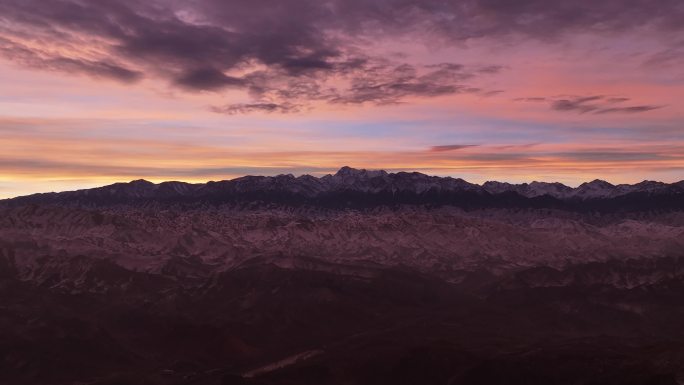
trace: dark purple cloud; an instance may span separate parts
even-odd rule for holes
[[[171,84],[190,91],[218,91],[229,88],[240,88],[249,92],[259,104],[264,100],[278,104],[290,97],[339,103],[395,103],[412,96],[427,97],[466,92],[489,94],[495,91],[477,89],[466,84],[472,78],[498,72],[502,67],[494,65],[468,69],[457,63],[446,63],[419,69],[402,67],[402,63],[385,63],[372,52],[363,52],[364,42],[407,35],[418,39],[460,42],[474,38],[496,38],[513,35],[549,41],[573,32],[614,33],[647,25],[650,31],[672,32],[684,30],[684,3],[679,0],[588,0],[566,1],[530,0],[329,0],[263,0],[258,2],[243,0],[152,0],[143,2],[130,0],[0,0],[0,55],[19,63],[48,70],[80,73],[130,82],[145,77],[163,77]],[[61,46],[66,53],[86,43],[96,47],[88,58],[60,55],[43,50],[39,46]],[[326,88],[323,82],[333,76],[346,78],[352,86],[343,90]],[[582,111],[588,104],[557,100],[556,109]],[[256,64],[262,69],[249,72]],[[28,45],[27,41],[41,43]]]
[[[622,103],[630,102],[630,98],[622,97],[608,97],[601,95],[588,96],[578,97],[579,96],[554,98],[555,97],[539,97],[521,98],[515,99],[516,101],[535,102],[548,102],[552,110],[566,112],[602,114],[621,113],[637,113],[646,112],[662,108],[664,106],[648,105],[636,105],[626,106]]]
[[[226,75],[221,71],[215,68],[197,68],[199,69],[190,70],[175,79],[175,84],[187,89],[212,90],[222,89],[228,87],[236,87],[240,88],[245,86],[246,82],[242,79]]]

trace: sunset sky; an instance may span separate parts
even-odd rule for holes
[[[0,0],[0,198],[39,192],[69,190],[135,179],[201,181],[227,179],[244,175],[306,174],[324,175],[344,166],[456,176],[475,183],[493,180],[516,182],[539,180],[576,184],[598,178],[615,183],[634,183],[645,179],[672,182],[684,179],[684,1],[680,0],[364,0]]]

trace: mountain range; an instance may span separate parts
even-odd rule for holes
[[[85,190],[20,197],[0,202],[0,384],[178,385],[393,384],[457,385],[462,384],[682,384],[684,373],[684,185],[645,181],[634,185],[612,185],[598,180],[572,188],[556,183],[509,184],[489,181],[481,186],[456,179],[412,173],[357,170],[346,167],[325,177],[300,176],[250,177],[200,184],[136,181]]]
[[[388,173],[382,170],[360,170],[343,166],[337,173],[317,178],[310,175],[247,176],[230,180],[203,183],[165,182],[157,184],[144,180],[135,180],[128,183],[118,183],[98,188],[57,193],[42,193],[1,201],[0,204],[9,205],[32,203],[54,203],[102,205],[152,201],[160,203],[216,203],[259,202],[283,204],[316,205],[327,207],[359,207],[416,204],[449,205],[470,208],[495,207],[551,207],[575,210],[636,210],[652,208],[682,208],[684,204],[684,181],[670,184],[652,181],[644,181],[633,185],[625,184],[615,185],[599,180],[583,183],[574,189],[559,183],[536,182],[519,184],[489,181],[481,185],[469,183],[459,178],[429,176],[421,173],[413,172]]]

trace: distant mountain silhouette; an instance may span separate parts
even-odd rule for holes
[[[458,178],[430,176],[420,173],[373,171],[343,167],[337,173],[318,178],[308,175],[297,177],[292,175],[264,176],[247,176],[230,180],[193,184],[181,182],[165,182],[157,184],[142,180],[77,191],[37,194],[1,201],[5,205],[40,203],[104,205],[153,202],[162,203],[207,203],[211,204],[240,203],[267,203],[289,205],[308,205],[335,208],[354,208],[405,205],[448,205],[471,209],[490,207],[495,208],[548,208],[581,211],[632,211],[662,209],[684,209],[684,181],[670,184],[651,181],[645,181],[632,185],[614,185],[598,179],[573,188],[557,183],[536,182],[520,184],[513,184],[490,181],[482,185],[472,184]]]

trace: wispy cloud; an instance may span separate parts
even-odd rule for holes
[[[434,146],[430,147],[429,151],[434,152],[442,152],[459,150],[478,146],[480,145],[474,144],[455,144],[453,145],[444,145]]]
[[[85,58],[71,57],[64,56],[41,49],[37,48],[29,48],[29,46],[4,38],[0,34],[0,56],[8,57],[17,63],[23,66],[42,70],[75,73],[83,73],[98,78],[108,78],[127,83],[131,83],[140,80],[143,76],[142,72],[130,69],[123,66],[112,60],[107,59],[103,60],[90,60]]]
[[[624,103],[629,102],[631,98],[621,97],[609,97],[602,95],[593,95],[591,96],[548,97],[532,97],[515,99],[516,101],[533,102],[542,102],[549,103],[550,109],[555,111],[568,112],[600,114],[627,113],[636,113],[647,112],[665,107],[658,105],[629,105],[625,106]]]
[[[275,112],[282,113],[287,113],[298,112],[302,106],[288,103],[277,104],[279,103],[241,103],[239,104],[230,104],[222,106],[211,106],[210,111],[218,113],[232,115],[241,114],[245,114],[253,112],[262,112],[271,113]]]

